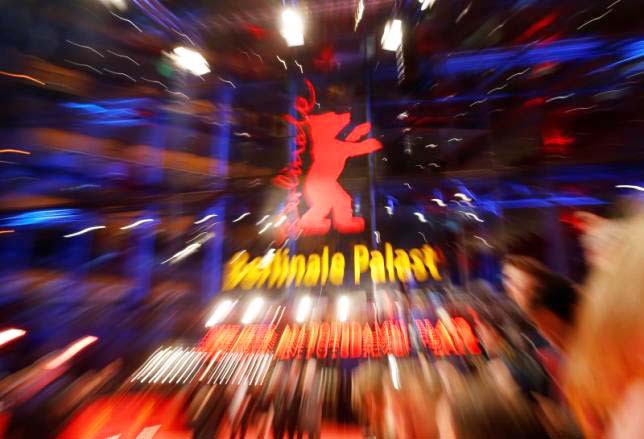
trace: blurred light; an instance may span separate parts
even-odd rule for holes
[[[340,322],[344,322],[347,321],[349,314],[349,299],[345,294],[339,297],[337,304],[337,317]]]
[[[4,330],[0,331],[0,346],[3,346],[11,341],[23,336],[27,333],[23,329],[11,328]]]
[[[14,153],[18,154],[31,155],[31,152],[25,150],[15,149],[0,149],[0,153]]]
[[[423,11],[429,8],[434,4],[436,0],[419,0],[419,3],[421,3],[421,11]]]
[[[82,338],[70,345],[61,353],[54,358],[45,365],[45,369],[50,370],[54,369],[60,366],[69,360],[76,355],[81,351],[98,340],[98,338],[94,336],[87,336]]]
[[[0,75],[2,75],[15,78],[26,79],[37,83],[41,85],[46,85],[46,83],[35,78],[31,76],[24,74],[13,73],[0,70]]]
[[[201,247],[202,243],[196,242],[198,243],[193,243],[189,245],[185,248],[176,253],[172,256],[166,260],[161,263],[163,264],[170,262],[171,264],[179,262],[196,251]]]
[[[229,299],[225,299],[218,304],[206,323],[206,328],[211,327],[220,322],[228,315],[234,306],[235,302]]]
[[[359,0],[357,6],[355,16],[354,32],[357,28],[362,19],[364,11],[364,0]]]
[[[384,50],[393,51],[397,51],[401,47],[402,43],[402,21],[398,19],[394,19],[387,22],[385,27],[381,41],[382,47]]]
[[[258,315],[262,308],[264,301],[261,297],[256,297],[251,301],[242,317],[241,322],[243,324],[248,324],[254,321]]]
[[[16,231],[12,229],[7,229],[5,230],[0,230],[0,234],[6,234],[13,233]]]
[[[472,198],[469,197],[463,193],[458,192],[454,194],[454,197],[456,197],[460,198],[465,201],[470,202],[472,201]]]
[[[199,76],[209,73],[210,69],[208,63],[200,53],[194,50],[181,46],[175,48],[170,56],[176,66],[193,74]]]
[[[266,219],[270,218],[270,215],[266,215],[255,224],[258,225],[259,225],[263,223]]]
[[[280,32],[289,47],[304,45],[304,22],[299,12],[291,8],[287,8],[282,11],[281,18],[281,27]]]
[[[259,234],[263,234],[266,230],[272,226],[272,222],[268,222],[258,233]]]
[[[75,209],[47,209],[43,210],[40,210],[28,212],[2,219],[7,221],[3,223],[6,226],[16,226],[33,225],[51,222],[66,222],[79,215],[79,211]]]
[[[644,191],[644,187],[635,185],[617,185],[614,187],[621,189],[633,189],[639,191]]]
[[[135,222],[126,226],[121,227],[120,229],[123,230],[127,230],[149,222],[153,222],[155,220],[151,219],[143,219]]]
[[[308,296],[303,296],[300,300],[297,307],[295,319],[297,323],[303,323],[307,318],[311,310],[312,302],[311,298]]]
[[[479,240],[489,248],[494,249],[494,247],[490,244],[483,238],[479,236],[475,235],[473,237]]]
[[[260,262],[258,267],[260,270],[265,268],[269,266],[273,260],[274,259],[276,250],[274,248],[270,248],[264,256]]]
[[[394,355],[390,354],[388,354],[388,359],[390,370],[392,382],[393,385],[396,390],[400,390],[400,380],[399,371],[397,363],[397,361]]]
[[[103,225],[99,225],[101,226],[94,226],[86,228],[74,233],[62,236],[65,238],[69,238],[81,235],[91,231],[100,229],[104,229],[107,227]]]
[[[203,217],[203,218],[193,223],[197,225],[200,224],[212,218],[217,216],[217,214],[210,214]]]
[[[126,0],[100,0],[101,3],[107,7],[114,7],[121,11],[123,11],[127,9],[127,5]]]
[[[436,198],[432,198],[432,201],[436,203],[438,206],[442,207],[446,207],[446,204],[440,199]]]
[[[241,220],[247,216],[250,215],[250,212],[245,212],[237,218],[232,221],[233,223],[237,222]]]
[[[414,212],[414,215],[416,215],[421,223],[427,223],[427,220],[422,213],[418,212]]]
[[[282,215],[274,225],[274,228],[277,228],[281,226],[287,219],[288,218],[284,215]]]

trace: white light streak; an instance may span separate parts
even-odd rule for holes
[[[372,232],[374,233],[376,241],[376,243],[380,244],[380,233],[381,232],[377,231]]]
[[[431,143],[426,145],[425,144],[424,148],[435,148],[439,146],[436,144]]]
[[[312,300],[310,296],[303,296],[300,300],[297,307],[296,312],[295,320],[299,323],[303,323],[308,317],[311,310],[312,304]]]
[[[127,78],[133,82],[137,82],[133,77],[129,75],[122,72],[113,71],[113,70],[107,68],[103,68],[104,71],[114,74],[114,75],[123,76]]]
[[[87,336],[78,340],[70,345],[62,352],[46,364],[44,368],[48,370],[56,369],[57,368],[69,360],[81,351],[98,340],[98,338],[94,336]]]
[[[202,245],[201,243],[192,243],[185,248],[174,254],[174,255],[162,262],[162,264],[169,263],[167,262],[174,263],[179,262],[198,250]]]
[[[427,223],[427,221],[423,214],[419,212],[414,212],[414,215],[416,215],[421,223]]]
[[[385,209],[390,216],[393,215],[393,208],[389,206],[385,206]]]
[[[418,232],[421,236],[423,239],[426,244],[427,242],[427,240],[424,234],[425,233],[419,232]]]
[[[246,212],[244,213],[234,220],[231,222],[235,223],[242,220],[244,218],[249,215],[250,215],[250,212]]]
[[[499,91],[504,89],[504,88],[508,86],[508,83],[506,83],[501,86],[497,87],[496,87],[490,90],[486,93],[488,95],[494,93],[495,91]]]
[[[454,118],[463,117],[467,116],[468,113],[466,112],[461,112],[463,113],[459,113],[454,116]]]
[[[475,214],[470,212],[461,212],[465,214],[465,216],[473,219],[478,222],[483,223],[484,221]]]
[[[419,0],[419,1],[421,4],[421,11],[424,11],[429,8],[434,4],[436,0]]]
[[[400,390],[400,380],[399,371],[396,358],[393,354],[388,354],[388,360],[390,371],[393,386],[396,390]]]
[[[435,202],[438,206],[442,207],[446,207],[446,204],[440,199],[436,198],[432,198],[431,201]]]
[[[283,215],[279,218],[279,219],[274,225],[275,228],[277,228],[281,226],[287,219],[287,216]]]
[[[248,138],[252,137],[250,133],[246,132],[234,132],[233,134],[236,136],[240,137],[244,137]]]
[[[547,103],[552,102],[558,100],[563,100],[571,97],[575,94],[574,93],[570,93],[566,95],[561,95],[550,98],[545,101]]]
[[[107,50],[107,52],[115,56],[126,59],[130,61],[135,64],[135,65],[140,66],[140,64],[132,58],[126,55],[115,52],[111,50]]]
[[[0,347],[12,341],[25,335],[27,331],[20,329],[14,328],[11,328],[0,331]]]
[[[448,139],[448,143],[453,142],[459,142],[463,141],[463,138],[459,138],[456,137]]]
[[[461,19],[468,13],[471,7],[472,3],[470,2],[463,10],[456,19],[454,24],[458,24]]]
[[[181,92],[176,91],[168,90],[168,93],[181,96],[182,97],[189,100],[191,98],[185,94]]]
[[[488,247],[492,249],[494,249],[494,247],[488,243],[485,239],[479,236],[475,235],[474,236],[474,237],[482,242]]]
[[[473,199],[464,194],[459,192],[458,192],[454,194],[454,198],[455,197],[459,198],[467,202],[471,202],[472,200]]]
[[[364,6],[364,0],[359,0],[357,6],[356,10],[355,17],[354,31],[356,31],[358,26],[362,19],[365,7]]]
[[[256,224],[257,225],[261,225],[266,219],[270,218],[270,215],[266,215],[260,219]]]
[[[145,223],[154,222],[154,219],[147,218],[149,219],[145,219],[139,220],[133,223],[126,226],[121,227],[120,229],[122,230],[126,230],[137,227],[138,226]]]
[[[121,20],[129,24],[135,28],[138,32],[142,32],[141,28],[137,26],[134,22],[130,20],[120,16],[112,11],[110,11],[111,14],[120,20]]]
[[[385,26],[383,34],[381,39],[382,49],[389,51],[397,51],[402,44],[403,34],[402,25],[402,21],[398,19],[394,19],[387,22]]]
[[[403,183],[403,184],[408,187],[409,190],[412,190],[412,186],[408,183],[407,182]]]
[[[217,214],[209,214],[198,220],[193,223],[197,225],[200,224],[201,224],[208,220],[212,218],[217,217]]]
[[[644,187],[636,185],[632,185],[620,184],[621,185],[616,185],[615,188],[624,189],[631,189],[644,192]]]
[[[218,80],[220,80],[222,82],[226,83],[230,85],[234,88],[238,88],[237,87],[232,81],[228,80],[225,79],[219,76],[217,76]]]
[[[91,231],[100,229],[104,229],[107,227],[103,225],[99,225],[101,226],[94,226],[83,229],[77,232],[62,236],[65,238],[69,238],[81,235]]]
[[[232,300],[226,299],[223,300],[217,305],[205,324],[206,329],[207,328],[211,327],[220,322],[228,315],[233,308],[235,304]]]
[[[617,0],[615,1],[606,7],[608,9],[612,9],[615,5],[619,4],[622,0]]]
[[[604,14],[602,14],[599,16],[591,19],[581,25],[577,27],[577,30],[580,30],[586,26],[596,21],[600,20],[612,12],[612,9],[608,9]]]
[[[268,229],[272,226],[272,222],[268,222],[258,233],[258,234],[262,234]]]
[[[253,55],[259,58],[259,59],[262,63],[262,64],[264,63],[263,59],[260,54],[256,52],[251,49],[252,50],[250,50]]]
[[[526,73],[532,69],[530,68],[526,68],[525,70],[521,71],[509,76],[506,80],[506,82],[509,81],[514,78],[522,75]]]
[[[338,300],[337,305],[337,317],[338,321],[343,322],[347,321],[349,314],[349,306],[350,308],[349,298],[345,295],[341,295]]]
[[[256,318],[260,312],[264,304],[264,300],[260,297],[256,297],[251,301],[242,317],[241,322],[243,324],[248,324],[253,322]]]
[[[287,63],[277,55],[276,56],[277,60],[281,63],[282,63],[283,67],[284,67],[286,71],[287,69]]]
[[[184,38],[193,46],[195,46],[194,42],[187,34],[180,32],[173,27],[172,28],[172,29],[175,33]]]
[[[104,58],[104,55],[97,50],[92,47],[78,43],[75,42],[67,39],[68,40],[65,40],[67,43],[89,50],[103,58]]]
[[[570,109],[565,111],[565,113],[569,113],[574,112],[588,110],[593,109],[597,107],[597,105],[592,105],[594,106],[584,107],[578,107]]]
[[[294,63],[297,65],[303,75],[303,66],[296,60],[294,60]]]
[[[163,83],[160,81],[156,80],[152,80],[144,77],[140,77],[140,79],[145,81],[148,82],[152,83],[156,83],[162,86],[165,90],[169,90],[167,86]]]
[[[489,99],[485,98],[480,100],[475,101],[469,105],[469,107],[473,107],[473,106],[481,104],[487,101]]]
[[[397,117],[398,120],[403,120],[407,118],[408,118],[408,112],[405,111],[405,112],[400,113]]]
[[[65,62],[72,64],[77,66],[84,67],[88,68],[98,74],[103,75],[103,74],[101,71],[94,67],[90,65],[82,63],[75,62],[67,59],[64,59]]]

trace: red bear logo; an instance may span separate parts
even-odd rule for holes
[[[352,199],[338,181],[348,158],[367,154],[382,148],[382,144],[376,139],[361,139],[369,133],[371,126],[368,122],[356,126],[343,141],[336,137],[350,122],[350,113],[328,113],[308,116],[315,103],[315,90],[307,80],[310,96],[309,101],[302,97],[296,99],[295,107],[301,119],[297,120],[290,116],[286,116],[286,120],[297,128],[296,144],[297,148],[289,165],[273,181],[275,185],[289,189],[288,203],[282,213],[290,219],[289,233],[298,230],[307,235],[319,235],[326,234],[333,224],[334,229],[341,233],[361,233],[365,228],[364,218],[354,217],[352,211]],[[311,163],[303,185],[304,196],[308,209],[300,219],[298,207],[301,195],[298,191],[299,177],[302,172],[301,154],[306,148],[307,142],[310,146]]]
[[[344,141],[336,138],[337,134],[350,123],[350,113],[327,113],[319,115],[312,115],[309,119],[311,128],[310,151],[312,162],[304,181],[303,190],[305,201],[309,208],[301,218],[300,225],[305,235],[316,235],[327,234],[332,223],[336,231],[343,233],[358,233],[363,231],[365,226],[364,219],[360,217],[354,217],[352,213],[352,199],[337,180],[341,174],[348,158],[367,154],[382,148],[381,143],[375,139],[358,140],[370,131],[370,124],[366,123],[356,126]]]

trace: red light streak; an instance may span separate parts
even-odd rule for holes
[[[72,344],[67,347],[64,351],[55,357],[45,365],[45,369],[50,370],[55,369],[59,367],[66,362],[72,358],[84,349],[98,340],[98,338],[94,336],[87,336],[78,340]]]
[[[0,149],[0,153],[13,153],[27,155],[31,155],[31,152],[25,150],[15,149]]]
[[[0,74],[6,76],[10,77],[26,79],[37,83],[41,85],[46,85],[46,83],[26,74],[20,74],[8,72],[1,70],[0,69]]]

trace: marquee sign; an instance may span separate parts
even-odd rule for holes
[[[281,170],[279,175],[273,179],[273,184],[289,191],[285,208],[280,213],[289,220],[278,232],[278,237],[295,236],[301,231],[305,236],[327,234],[331,228],[342,234],[361,233],[365,227],[364,218],[353,216],[351,196],[343,189],[338,180],[349,158],[367,154],[382,148],[382,144],[378,140],[366,137],[371,129],[369,122],[358,125],[342,140],[336,137],[350,124],[350,113],[337,114],[332,112],[316,115],[310,114],[316,103],[315,89],[310,82],[305,81],[310,95],[308,99],[300,96],[296,98],[294,107],[300,119],[285,115],[285,120],[296,128],[296,147],[288,166]],[[302,195],[299,188],[302,172],[302,155],[306,150],[308,144],[311,158],[311,163],[302,185],[304,196],[308,210],[300,217],[299,206]]]
[[[268,259],[266,255],[251,259],[249,254],[245,249],[233,255],[226,265],[222,290],[230,290],[238,287],[246,291],[255,288],[277,288],[288,287],[292,285],[308,287],[331,285],[338,286],[344,284],[346,261],[345,256],[340,251],[331,255],[326,245],[321,254],[313,253],[306,256],[302,254],[289,255],[289,249],[280,249]],[[396,249],[390,244],[386,242],[383,252],[376,250],[370,250],[364,245],[354,245],[352,274],[355,285],[360,285],[363,274],[369,272],[371,280],[377,284],[399,281],[405,283],[414,281],[419,282],[427,281],[430,277],[435,280],[442,280],[438,265],[443,259],[440,253],[427,244],[410,250]]]
[[[207,334],[199,346],[200,350],[216,353],[272,353],[277,358],[282,360],[311,358],[326,359],[340,359],[377,358],[391,354],[400,357],[410,355],[411,347],[408,326],[402,320],[387,320],[379,324],[360,323],[356,321],[346,322],[313,322],[305,324],[287,324],[279,333],[274,325],[262,324],[248,325],[226,324],[214,326]],[[439,321],[433,324],[427,319],[414,320],[414,326],[423,347],[436,357],[449,356],[477,355],[481,353],[477,339],[469,323],[463,317],[452,317],[447,322]]]

